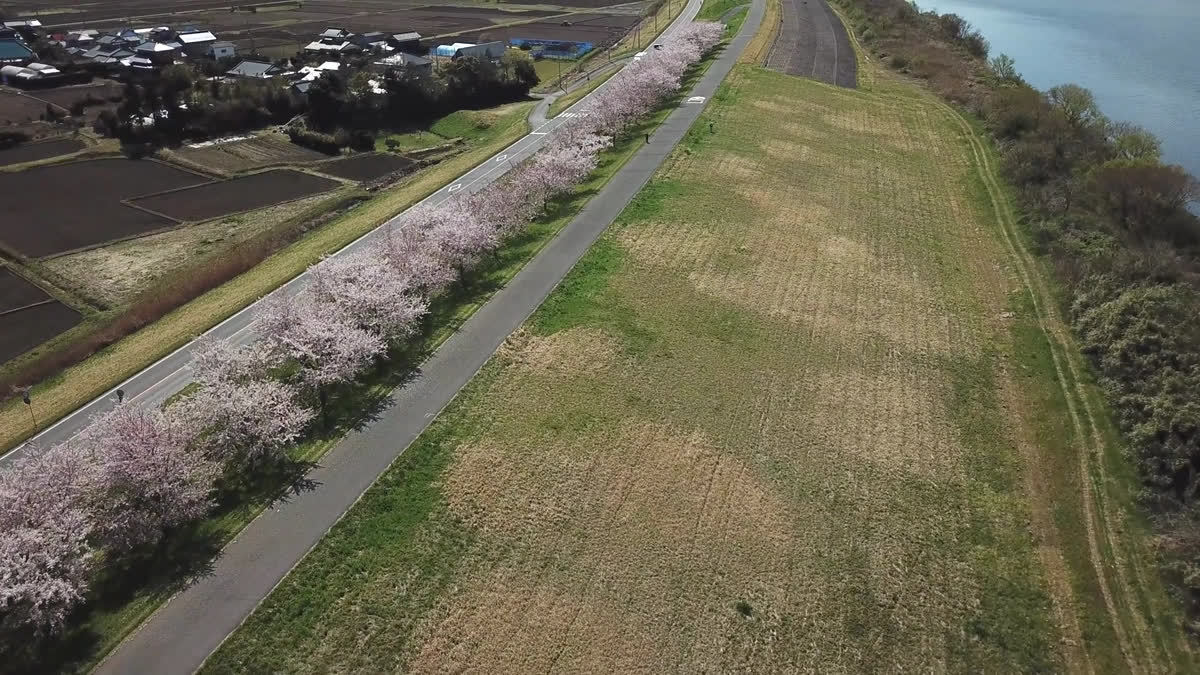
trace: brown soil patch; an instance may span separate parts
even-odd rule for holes
[[[741,598],[784,603],[778,581],[786,576],[795,518],[778,494],[747,464],[714,448],[702,435],[643,423],[609,438],[516,447],[481,444],[460,448],[444,489],[453,511],[485,534],[500,537],[518,553],[487,573],[471,574],[471,583],[444,604],[427,625],[425,646],[415,664],[416,670],[458,670],[466,664],[486,672],[504,668],[583,671],[669,668],[686,663],[686,669],[712,667],[724,662],[743,635],[734,603]],[[676,594],[680,580],[696,585],[697,595],[685,602],[660,601]],[[704,597],[718,604],[705,607],[691,605]]]
[[[510,337],[498,352],[513,362],[536,372],[560,372],[574,374],[600,373],[612,367],[617,355],[617,348],[614,340],[598,329],[579,327],[546,336],[536,336],[522,330]]]

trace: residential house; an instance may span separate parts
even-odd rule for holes
[[[289,89],[293,96],[302,100],[306,98],[313,83],[311,80],[302,80],[292,84]]]
[[[169,44],[151,41],[147,41],[137,46],[134,51],[136,57],[150,63],[152,67],[160,67],[172,64],[174,62],[177,50]]]
[[[328,28],[317,37],[319,41],[331,43],[339,43],[348,41],[354,34],[341,28]]]
[[[303,66],[297,73],[300,82],[309,82],[317,80],[327,72],[335,72],[340,70],[341,62],[333,61],[323,63],[318,66]]]
[[[229,58],[236,55],[236,47],[232,42],[224,41],[218,41],[209,45],[207,53],[207,57],[217,60],[224,58]]]
[[[318,39],[305,46],[304,50],[311,53],[338,54],[359,52],[364,49],[353,41],[354,34],[340,28],[328,28],[318,35]]]
[[[400,52],[383,58],[374,62],[377,69],[402,68],[409,68],[428,73],[432,73],[432,61],[426,58],[402,52]]]
[[[501,58],[507,49],[507,44],[502,41],[495,41],[472,45],[458,46],[462,43],[456,43],[457,48],[452,55],[452,58],[457,58],[465,56],[475,57],[484,60],[497,60]]]
[[[340,43],[328,43],[320,41],[314,41],[305,46],[304,50],[311,53],[332,54],[332,55],[350,53],[354,53],[362,51],[360,47],[349,41],[345,41]]]
[[[282,70],[273,64],[254,61],[243,60],[226,72],[226,76],[254,79],[268,79],[282,74]]]
[[[390,37],[389,42],[394,49],[413,54],[419,54],[424,53],[419,43],[421,36],[418,32],[407,32],[394,34]]]
[[[349,41],[365,51],[373,53],[394,51],[394,48],[389,43],[388,37],[385,33],[379,32],[370,32],[352,36]]]
[[[63,44],[67,47],[78,47],[86,49],[94,44],[99,35],[97,31],[89,29],[84,30],[74,31],[67,34]]]
[[[43,25],[38,19],[30,19],[28,20],[17,20],[5,21],[3,25],[8,29],[15,31],[18,34],[27,42],[33,42],[37,39],[39,30]]]
[[[216,36],[210,31],[183,32],[181,31],[177,34],[176,39],[182,46],[183,51],[188,55],[195,57],[205,55],[208,51],[210,46],[217,41]]]

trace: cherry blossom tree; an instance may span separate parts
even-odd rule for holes
[[[194,431],[197,446],[208,457],[229,466],[248,462],[253,464],[269,456],[274,456],[299,438],[314,416],[314,411],[300,403],[296,389],[287,383],[275,380],[249,380],[242,382],[227,382],[205,385],[171,407],[167,413],[182,420]]]
[[[94,517],[95,531],[102,543],[118,551],[157,541],[166,530],[202,518],[212,506],[211,493],[219,469],[217,464],[192,447],[193,436],[185,423],[156,409],[125,403],[94,417],[89,425],[65,444],[65,450],[94,465],[96,474],[84,486],[82,498]]]
[[[385,260],[401,274],[408,278],[413,287],[428,296],[443,290],[455,280],[455,270],[440,257],[428,234],[438,215],[433,209],[424,205],[418,205],[406,213],[400,225],[389,224],[380,238],[371,246],[374,254]]]
[[[196,342],[191,366],[193,377],[199,388],[167,409],[167,414],[183,422],[206,456],[230,466],[248,461],[252,464],[281,450],[298,439],[314,416],[313,410],[301,405],[296,387],[271,377],[272,369],[279,365],[264,340],[237,347],[227,341],[210,337],[201,337]]]
[[[419,291],[410,278],[376,251],[369,249],[327,259],[309,269],[314,279],[308,290],[317,302],[326,305],[333,320],[357,326],[381,337],[389,343],[410,337],[428,310],[428,301]]]
[[[328,314],[327,307],[318,301],[313,294],[306,291],[288,298],[282,294],[268,295],[259,319],[262,336],[272,353],[283,362],[294,364],[297,369],[296,378],[303,387],[315,393],[324,409],[327,386],[352,380],[369,366],[375,358],[383,354],[386,348],[382,338],[357,326],[348,324]]]
[[[0,628],[9,629],[27,625],[39,632],[58,632],[74,606],[84,600],[95,559],[95,553],[89,542],[94,520],[81,499],[84,490],[95,478],[90,466],[60,446],[41,452],[34,451],[13,465],[0,470]]]

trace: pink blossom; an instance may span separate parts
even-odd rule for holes
[[[212,506],[210,494],[218,471],[217,465],[192,448],[192,437],[186,424],[157,410],[126,403],[93,418],[90,424],[66,444],[66,451],[73,453],[83,461],[93,463],[97,469],[82,491],[90,512],[94,514],[96,531],[104,543],[120,551],[155,541],[168,529],[203,517]]]
[[[0,626],[7,629],[27,624],[39,631],[58,632],[74,606],[83,601],[95,558],[89,542],[94,522],[82,499],[83,489],[94,480],[88,466],[60,446],[41,452],[37,452],[0,471]]]
[[[252,462],[281,451],[299,438],[314,416],[314,412],[300,403],[295,389],[289,384],[274,380],[247,380],[238,382],[227,381],[205,385],[168,409],[168,414],[182,421],[191,428],[197,439],[196,444],[209,457],[227,464],[247,460]]]
[[[316,301],[325,305],[332,319],[354,325],[380,336],[387,342],[394,342],[411,336],[428,309],[428,302],[408,276],[375,251],[367,249],[361,251],[327,259],[310,269],[313,281],[308,290]]]
[[[264,339],[278,359],[295,363],[299,367],[298,377],[303,385],[315,391],[328,385],[352,380],[370,365],[373,359],[385,353],[385,344],[380,337],[360,328],[335,319],[326,313],[326,308],[309,293],[303,292],[293,297],[284,297],[280,294],[268,296],[260,316],[260,328]]]

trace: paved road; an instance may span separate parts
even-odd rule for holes
[[[856,57],[843,25],[824,0],[782,0],[781,28],[767,59],[768,67],[788,74],[815,79],[847,88],[856,88]]]
[[[327,454],[321,466],[308,475],[319,487],[257,517],[222,553],[211,574],[173,598],[112,653],[98,668],[98,673],[184,673],[193,671],[236,627],[448,403],[517,327],[534,311],[641,188],[686,133],[750,39],[762,18],[764,0],[756,0],[739,35],[700,79],[691,94],[704,100],[685,102],[667,118],[650,139],[544,250],[473,316],[424,363],[414,379],[394,394],[392,404],[368,429],[350,435]],[[685,17],[694,16],[701,0],[693,0]]]
[[[190,364],[193,346],[189,343],[121,383],[108,392],[55,423],[25,443],[0,457],[0,465],[10,462],[34,448],[45,448],[68,439],[82,429],[95,414],[108,410],[116,403],[116,390],[123,390],[128,400],[141,404],[158,405],[191,383]],[[607,82],[553,119],[546,120],[545,114],[552,98],[543,99],[531,114],[534,129],[529,134],[428,197],[422,203],[439,203],[459,192],[471,192],[481,189],[501,177],[515,165],[541,148],[550,133],[570,119],[591,97],[609,86]],[[208,335],[230,340],[237,345],[246,344],[256,339],[255,324],[261,305],[259,300],[208,331]],[[664,32],[664,36],[692,20],[702,6],[702,0],[689,0],[688,4],[672,24]],[[306,285],[308,277],[307,271],[273,292],[294,295]],[[360,238],[335,254],[339,255],[359,249],[381,234],[386,224]],[[402,218],[401,214],[388,222],[394,222]]]

